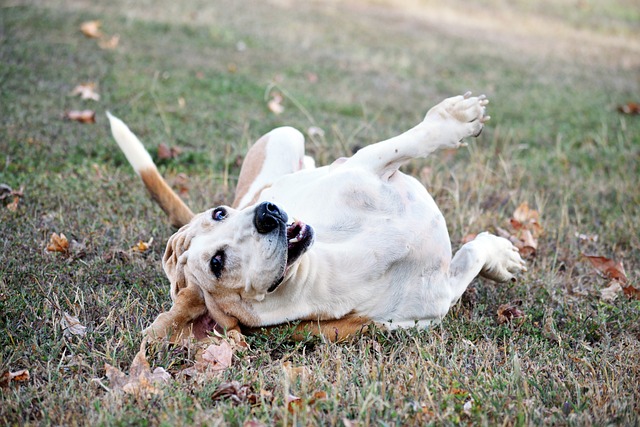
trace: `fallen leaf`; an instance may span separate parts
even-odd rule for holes
[[[120,37],[119,35],[114,35],[107,39],[103,39],[99,40],[98,44],[100,48],[107,50],[112,50],[116,49],[119,43]]]
[[[621,261],[617,262],[611,259],[604,257],[600,256],[596,256],[582,255],[587,258],[595,269],[609,279],[616,280],[622,283],[622,284],[626,284],[628,280]]]
[[[623,292],[627,297],[635,299],[640,300],[640,289],[635,288],[634,286],[628,285],[621,285],[622,287]]]
[[[535,210],[530,209],[527,202],[522,202],[516,209],[511,220],[513,226],[517,229],[525,228],[531,232],[535,238],[542,235],[543,229],[539,221],[539,212]]]
[[[214,392],[211,397],[212,400],[230,399],[235,404],[249,403],[253,405],[259,402],[260,400],[259,396],[255,393],[249,385],[243,385],[236,381],[221,383]]]
[[[23,196],[23,189],[21,186],[20,190],[14,190],[6,184],[0,184],[0,200],[4,204],[6,199],[11,201],[5,203],[6,208],[13,212],[17,211],[18,205],[20,200]]]
[[[293,367],[290,361],[285,361],[282,365],[284,371],[287,376],[290,380],[290,381],[295,382],[299,377],[303,382],[309,377],[310,371],[308,367],[304,366]]]
[[[83,123],[95,123],[95,119],[96,113],[91,110],[72,110],[64,112],[64,118],[69,120],[76,121]]]
[[[264,424],[258,421],[254,420],[248,420],[244,422],[243,427],[266,427],[266,424]]]
[[[284,106],[282,104],[283,98],[281,94],[276,92],[274,93],[273,93],[271,98],[268,102],[268,107],[270,111],[277,115],[281,114],[284,110]]]
[[[84,100],[91,100],[100,101],[100,95],[96,91],[97,84],[90,82],[88,83],[78,85],[72,90],[71,95],[74,96],[78,95]]]
[[[69,243],[66,237],[63,233],[58,234],[54,232],[51,236],[50,241],[46,248],[49,252],[60,252],[67,253],[69,248]]]
[[[607,287],[600,290],[600,298],[605,301],[610,302],[614,301],[618,295],[623,293],[623,289],[621,285],[617,280],[613,280]]]
[[[142,253],[147,251],[150,247],[153,242],[153,237],[152,237],[148,240],[150,241],[145,242],[141,240],[135,245],[130,249],[133,251]]]
[[[146,358],[146,341],[143,340],[139,351],[136,355],[129,370],[129,376],[109,364],[105,364],[106,375],[109,380],[112,392],[122,392],[141,397],[148,397],[161,394],[162,390],[158,386],[171,380],[171,376],[163,367],[157,367],[151,372],[149,363]]]
[[[521,324],[524,320],[526,314],[518,308],[522,305],[522,301],[515,301],[510,303],[500,305],[497,311],[498,321],[501,324],[508,323],[512,323],[514,319],[521,319],[519,323]]]
[[[168,159],[172,159],[176,158],[181,154],[182,150],[178,147],[169,147],[166,143],[162,143],[158,146],[157,153],[158,159],[163,160]]]
[[[63,335],[68,338],[74,336],[84,336],[86,333],[86,327],[82,325],[78,318],[78,317],[71,315],[64,311],[61,322],[63,330]]]
[[[294,413],[302,407],[302,399],[299,397],[289,394],[285,399],[287,406],[288,411],[292,414]]]
[[[101,23],[99,20],[93,20],[89,21],[86,21],[81,24],[80,29],[83,34],[87,37],[92,38],[100,38],[102,35],[100,31]]]
[[[621,104],[618,108],[619,113],[634,115],[640,114],[640,104],[633,102],[629,102],[629,103],[622,105]]]
[[[30,375],[28,370],[24,369],[19,371],[11,372],[7,372],[3,374],[0,378],[0,387],[4,388],[9,386],[13,382],[25,382],[30,379]]]
[[[207,364],[207,368],[216,371],[221,371],[226,369],[231,366],[232,361],[233,351],[230,345],[227,341],[223,340],[219,345],[215,344],[212,344],[207,347],[202,354],[202,361]]]

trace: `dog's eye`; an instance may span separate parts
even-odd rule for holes
[[[215,221],[220,221],[224,220],[227,216],[227,211],[225,208],[219,207],[215,209],[214,209],[212,213],[212,219]]]
[[[222,274],[224,268],[225,256],[224,252],[219,251],[210,259],[210,268],[212,272],[216,277],[216,278],[220,278]]]

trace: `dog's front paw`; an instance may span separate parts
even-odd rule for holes
[[[488,278],[497,282],[507,282],[515,279],[516,274],[527,270],[525,262],[521,257],[517,248],[507,239],[484,232],[478,235],[476,239],[482,241],[485,246],[486,254],[487,259],[480,273],[481,276]]]
[[[445,126],[442,130],[444,138],[443,143],[447,145],[456,148],[462,145],[462,139],[471,136],[477,137],[481,132],[485,123],[491,118],[486,113],[486,107],[489,101],[484,94],[477,97],[472,97],[470,91],[462,95],[446,99],[439,104],[429,110],[423,122],[427,125]]]

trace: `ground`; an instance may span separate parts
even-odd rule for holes
[[[30,378],[0,379],[0,423],[10,425],[39,424],[265,424],[375,425],[474,424],[634,425],[640,423],[640,302],[618,290],[614,300],[601,290],[611,286],[611,278],[597,272],[585,255],[598,255],[624,264],[626,286],[638,286],[640,263],[640,189],[640,116],[618,111],[640,101],[640,10],[634,0],[511,2],[449,2],[382,0],[365,2],[221,1],[96,2],[47,0],[0,3],[0,182],[15,190],[0,203],[0,375],[28,370]],[[292,343],[286,331],[247,338],[249,348],[234,352],[231,366],[202,381],[181,374],[195,359],[186,349],[167,347],[148,352],[152,367],[164,367],[173,378],[151,397],[122,393],[107,376],[107,364],[127,372],[140,345],[140,331],[170,304],[168,284],[160,266],[164,245],[173,230],[155,206],[109,135],[105,110],[123,118],[146,144],[167,179],[196,212],[232,199],[240,161],[250,143],[275,126],[292,125],[306,133],[308,150],[323,164],[415,125],[437,101],[468,90],[488,94],[491,119],[480,138],[458,152],[444,152],[405,168],[423,181],[445,214],[454,247],[481,230],[513,234],[515,210],[525,202],[539,217],[535,252],[528,257],[529,270],[514,284],[500,285],[478,279],[441,325],[425,330],[388,332],[372,329],[346,343],[333,344],[312,338]],[[94,82],[101,100],[84,100],[71,94],[78,84]],[[71,245],[65,252],[47,251],[52,233],[64,233]],[[95,110],[95,124],[63,119],[68,111]],[[99,38],[83,36],[82,23],[99,19]],[[221,386],[234,381],[246,388],[223,395]]]

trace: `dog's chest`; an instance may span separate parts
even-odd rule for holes
[[[283,207],[292,216],[305,222],[315,229],[317,243],[339,243],[345,245],[362,245],[383,250],[404,251],[407,247],[414,251],[420,251],[434,237],[449,242],[445,222],[435,203],[424,187],[416,180],[399,172],[387,182],[375,175],[358,169],[337,169],[323,168],[287,176],[263,193],[262,199],[272,201]]]

